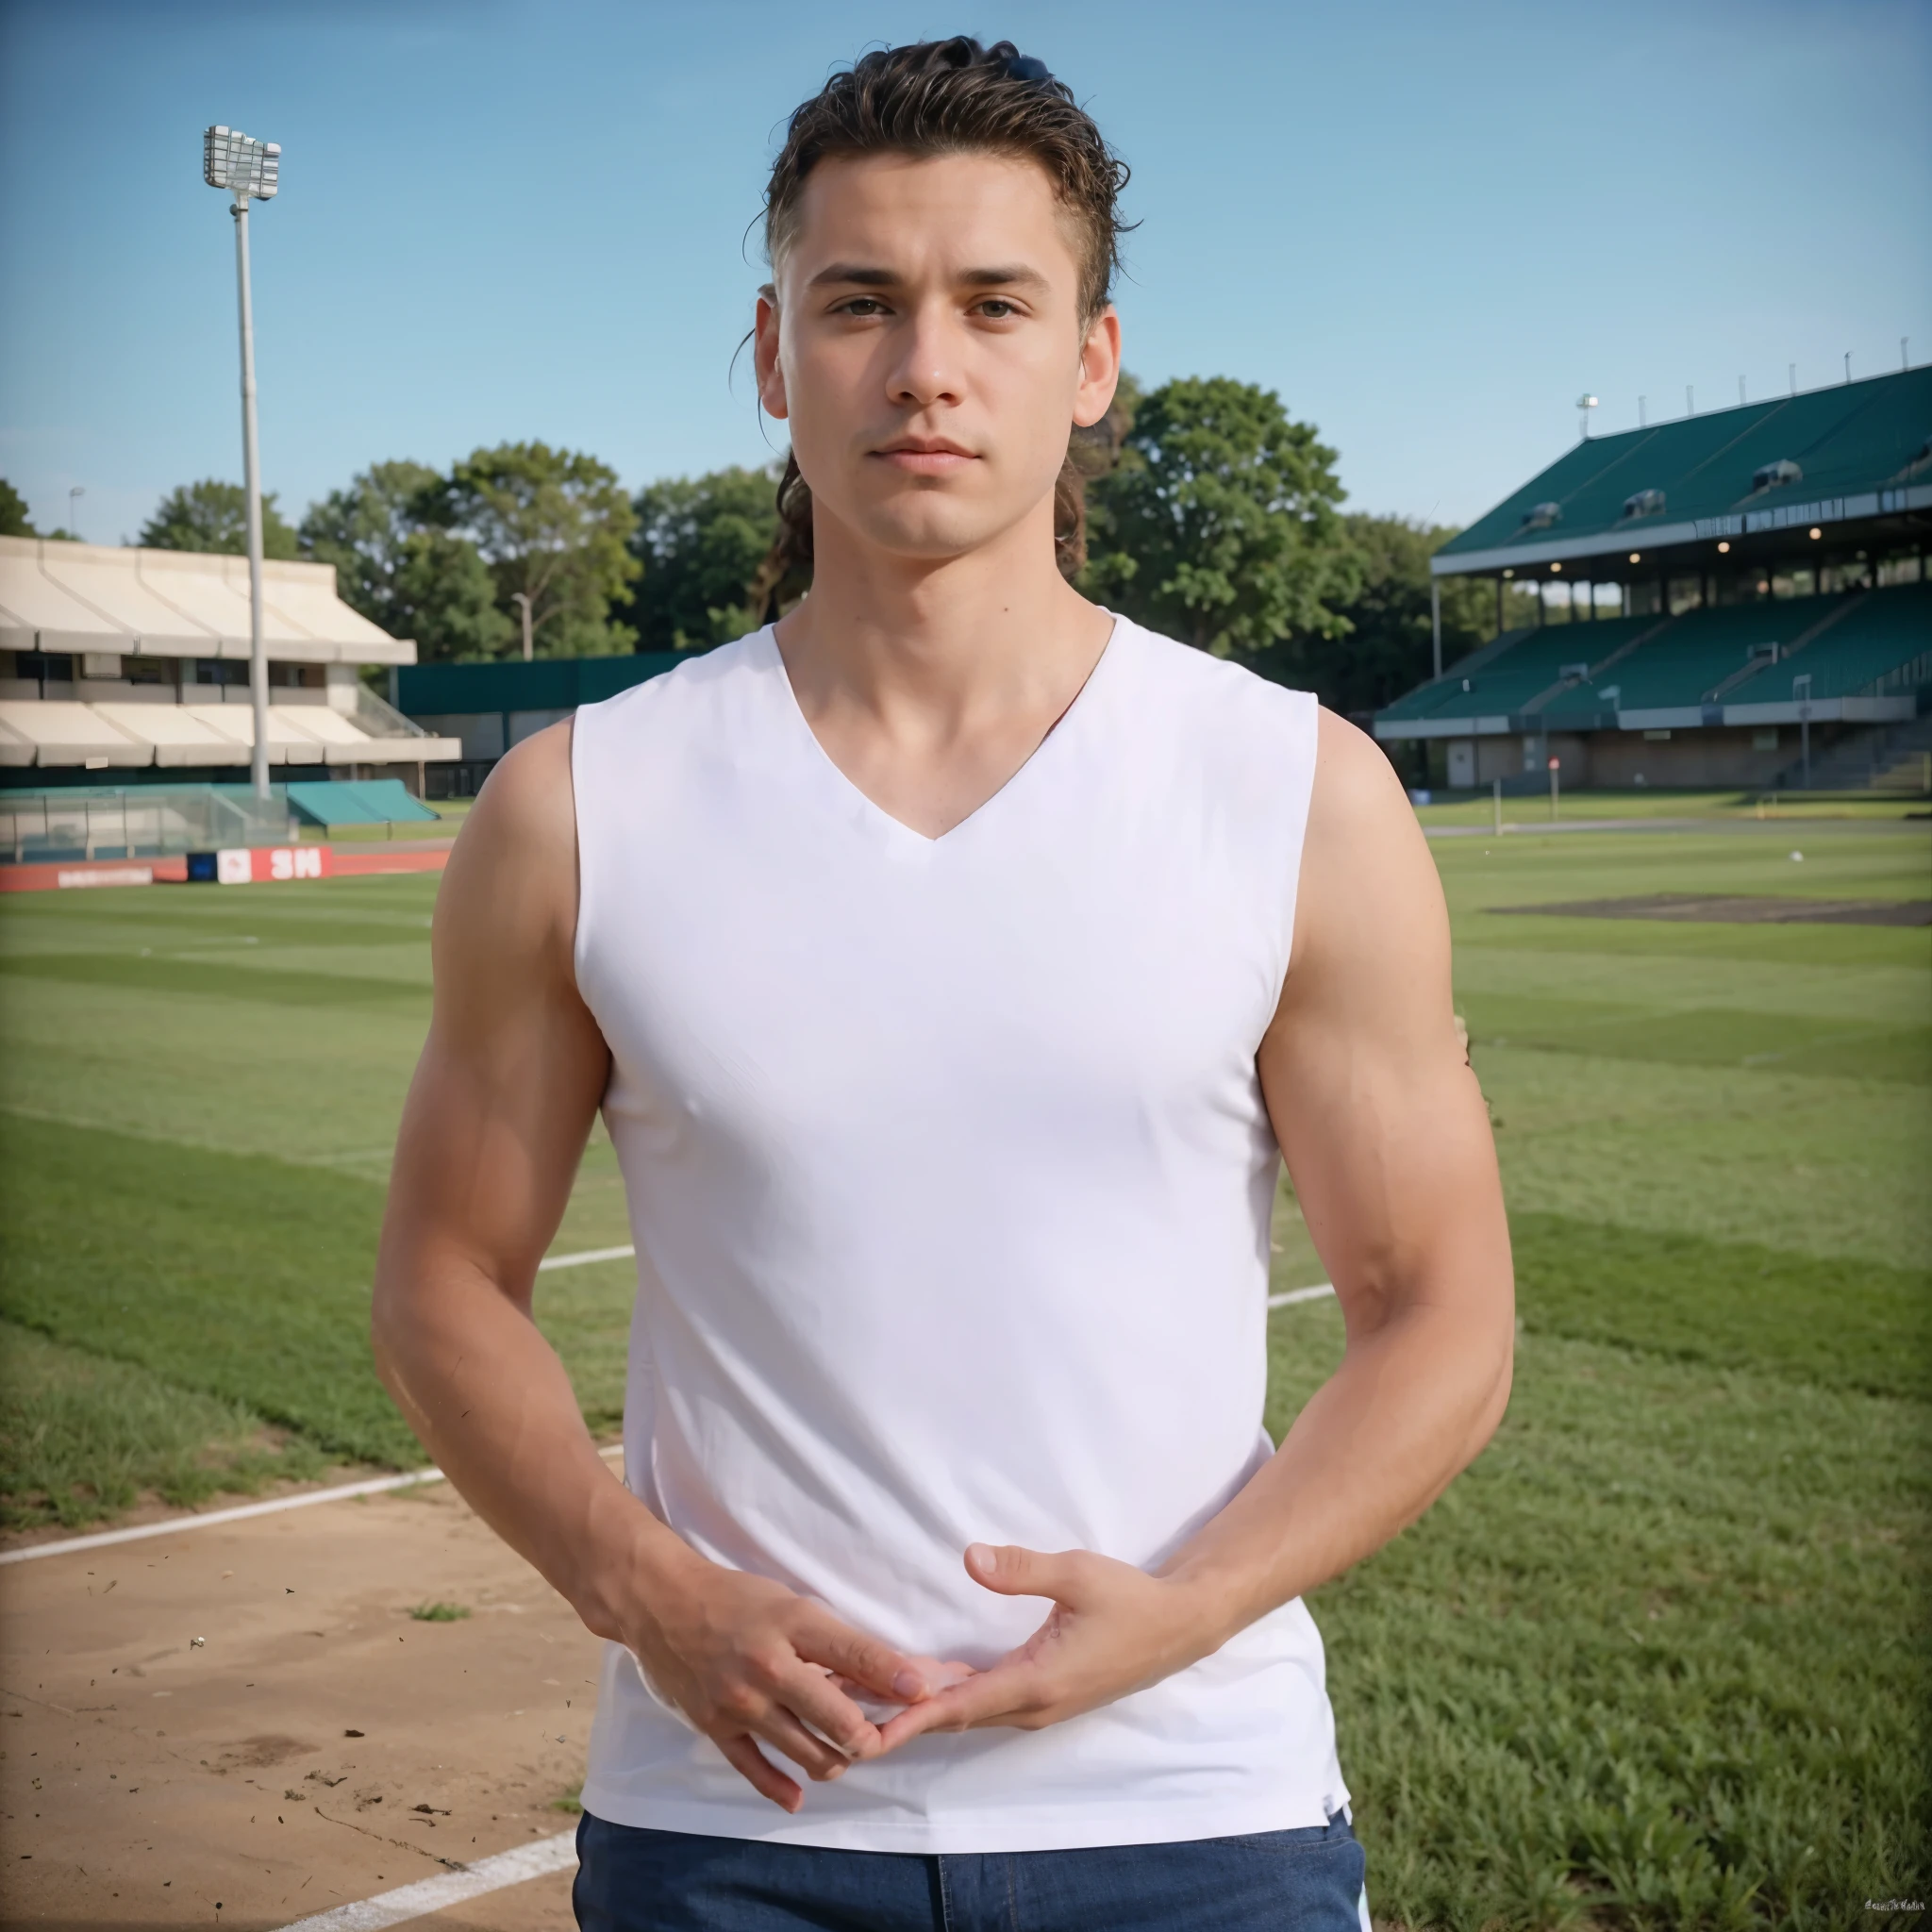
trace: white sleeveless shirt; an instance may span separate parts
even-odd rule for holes
[[[1086,687],[1024,768],[966,821],[935,841],[894,822],[838,771],[804,720],[769,629],[575,715],[574,768],[580,866],[575,975],[613,1056],[604,1112],[625,1177],[639,1261],[624,1426],[627,1484],[703,1556],[776,1579],[898,1648],[984,1666],[1029,1635],[1051,1606],[980,1589],[960,1560],[971,1541],[1089,1550],[1155,1567],[1231,1498],[1272,1452],[1262,1427],[1270,1215],[1278,1161],[1255,1064],[1286,974],[1316,747],[1315,700],[1121,621]],[[796,1817],[759,1798],[709,1742],[652,1696],[623,1649],[608,1648],[583,1804],[615,1824],[813,1845],[917,1853],[1012,1851],[1177,1840],[1319,1824],[1344,1804],[1317,1629],[1295,1601],[1164,1682],[1047,1730],[931,1735],[807,1791]]]

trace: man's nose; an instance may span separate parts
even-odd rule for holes
[[[917,304],[907,312],[893,337],[894,355],[887,376],[891,401],[901,407],[922,408],[960,399],[963,385],[958,325],[945,304],[935,302]]]

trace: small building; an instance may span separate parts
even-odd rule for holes
[[[524,739],[570,715],[582,704],[598,702],[670,670],[685,658],[676,653],[641,653],[594,657],[437,663],[399,669],[391,677],[391,703],[420,727],[459,746],[461,759],[431,774],[431,796],[472,796],[498,759]]]
[[[191,784],[230,781],[253,758],[248,560],[235,556],[92,545],[42,538],[0,538],[0,787],[83,784]],[[392,638],[341,601],[332,566],[300,561],[265,562],[263,629],[268,663],[271,761],[282,780],[399,777],[420,796],[429,768],[460,758],[461,746],[415,725],[363,681],[363,668],[413,665],[414,642]]]
[[[1536,589],[1537,623],[1508,630],[1375,715],[1375,737],[1426,757],[1429,783],[1455,789],[1538,783],[1554,758],[1567,786],[1761,787],[1852,782],[1895,764],[1917,774],[1932,741],[1920,715],[1932,706],[1932,368],[1923,368],[1583,441],[1435,554],[1433,575],[1493,580],[1500,625],[1507,585]]]

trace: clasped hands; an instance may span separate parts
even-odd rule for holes
[[[1025,1642],[985,1669],[897,1652],[773,1580],[710,1563],[694,1554],[649,1591],[637,1625],[615,1633],[631,1649],[655,1693],[680,1709],[760,1794],[790,1812],[803,1803],[802,1787],[773,1763],[760,1745],[774,1747],[816,1781],[834,1781],[854,1762],[880,1757],[924,1732],[1003,1725],[1036,1730],[1094,1708],[1159,1680],[1212,1651],[1227,1633],[1213,1628],[1200,1586],[1082,1550],[1048,1555],[1012,1546],[974,1544],[964,1553],[967,1572],[980,1586],[1001,1594],[1050,1598],[1052,1611]],[[904,1707],[878,1724],[859,1707],[860,1696]]]

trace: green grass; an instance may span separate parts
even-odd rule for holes
[[[451,1623],[467,1620],[472,1613],[469,1607],[443,1601],[433,1601],[412,1607],[408,1613],[412,1620],[426,1623]]]
[[[1456,923],[1457,1000],[1494,1118],[1518,1263],[1522,1332],[1516,1397],[1493,1445],[1421,1524],[1316,1600],[1377,1918],[1421,1926],[1809,1927],[1870,1923],[1863,1899],[1927,1895],[1925,1537],[1932,1295],[1932,934],[1912,929],[1701,925],[1526,915],[1495,908],[1666,891],[1921,898],[1932,891],[1932,841],[1921,825],[1768,823],[1716,802],[1709,831],[1444,838],[1433,843]],[[8,1524],[83,1522],[148,1495],[185,1503],[351,1457],[395,1465],[421,1460],[372,1375],[363,1334],[366,1289],[394,1120],[427,1016],[426,925],[436,882],[412,876],[225,892],[163,889],[0,901],[0,1508]],[[598,1428],[621,1415],[631,1269],[617,1262],[541,1277],[537,1310]],[[1283,1427],[1341,1351],[1340,1313],[1321,1301],[1273,1317],[1271,1426]],[[580,1173],[557,1248],[602,1247],[627,1240],[621,1179],[600,1132]],[[1296,1288],[1326,1274],[1286,1187],[1275,1222],[1275,1285]]]
[[[62,1346],[30,1330],[0,1321],[0,1526],[15,1529],[47,1526],[80,1527],[125,1510],[148,1494],[177,1507],[193,1507],[223,1491],[251,1493],[272,1481],[310,1478],[322,1472],[325,1459],[313,1442],[299,1435],[278,1436],[247,1406],[190,1391],[133,1364]]]
[[[1864,1897],[1924,1896],[1926,1851],[1924,1408],[1771,1374],[1660,1358],[1648,1351],[1542,1335],[1523,1338],[1510,1415],[1487,1453],[1417,1527],[1315,1599],[1377,1918],[1456,1927],[1560,1925],[1584,1918],[1648,1927],[1857,1924]],[[1275,1317],[1275,1422],[1283,1424],[1341,1352],[1340,1314],[1319,1304]]]
[[[1562,788],[1558,801],[1558,822],[1684,820],[1745,821],[1772,824],[1824,820],[1895,821],[1924,810],[1927,801],[1924,793],[1814,793],[1745,791],[1596,790]],[[1433,788],[1431,803],[1417,809],[1424,825],[1491,825],[1495,800],[1487,785],[1472,792]],[[1512,828],[1532,829],[1550,824],[1547,786],[1533,793],[1503,799],[1504,823]]]

